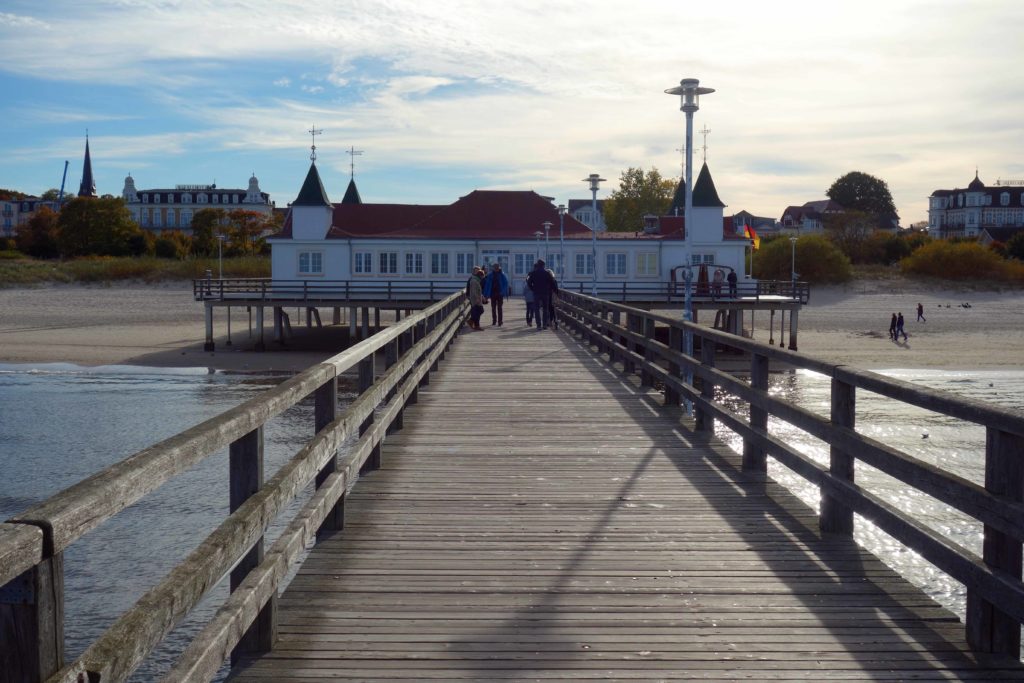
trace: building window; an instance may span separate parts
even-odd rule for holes
[[[154,197],[154,203],[160,203],[161,201],[161,195],[159,194],[155,194]]]
[[[183,210],[181,213],[181,227],[191,227],[192,219],[193,214],[191,210]]]
[[[449,275],[449,254],[445,253],[431,253],[431,275]]]
[[[561,273],[562,269],[562,254],[556,253],[554,254],[549,254],[549,260],[547,264],[550,269],[556,274]]]
[[[233,195],[231,196],[232,204],[237,204],[238,202],[238,195]],[[226,201],[226,194],[224,197],[225,203]]]
[[[423,274],[423,254],[410,252],[405,254],[405,274]]]
[[[198,203],[201,204],[207,204],[208,202],[208,196],[204,193],[200,193],[198,196]]]
[[[149,203],[149,195],[147,194],[143,194],[142,198],[142,202],[145,203]]]
[[[216,204],[219,203],[219,196],[217,195],[212,195],[212,203]]]
[[[378,261],[379,265],[378,272],[381,274],[397,274],[398,270],[397,265],[397,252],[380,252]]]
[[[474,254],[470,253],[458,253],[456,256],[456,273],[460,275],[469,275],[472,271],[474,258]]]
[[[298,275],[323,275],[323,253],[318,251],[307,251],[298,253]]]
[[[593,255],[590,253],[577,253],[575,256],[575,273],[577,276],[594,275],[594,264]]]
[[[1009,206],[1010,196],[1008,192],[1003,192],[1000,196],[1000,204],[1003,206]]]
[[[626,276],[626,254],[622,253],[610,253],[606,255],[606,274],[609,276]]]
[[[356,252],[354,255],[354,272],[357,274],[372,274],[372,254],[369,252]]]
[[[187,204],[191,204],[192,202],[192,195],[188,193],[186,193],[181,195],[181,203]]]
[[[637,276],[657,276],[658,272],[657,253],[638,253],[636,259],[636,272]]]
[[[527,275],[531,271],[536,260],[534,253],[516,253],[514,256],[514,275]]]

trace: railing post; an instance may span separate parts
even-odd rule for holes
[[[48,679],[64,665],[63,656],[64,639],[63,612],[64,605],[63,554],[58,553],[41,562],[0,588],[0,678],[4,683],[36,683]]]
[[[632,357],[633,343],[629,337],[624,337],[623,344],[625,351],[623,358],[623,368],[625,373],[629,375],[635,374],[636,366]],[[625,317],[625,328],[627,332],[636,332],[636,327],[635,317],[632,313],[626,312]]]
[[[655,323],[652,318],[642,317],[639,322],[644,336],[649,342],[640,345],[642,350],[644,359],[649,363],[653,362],[654,354],[650,349],[648,343],[654,339],[655,333]],[[654,376],[644,368],[641,373],[641,386],[654,386]]]
[[[673,325],[669,325],[669,340],[668,345],[671,351],[681,352],[683,346],[683,335],[682,331]],[[669,383],[665,383],[665,405],[680,405],[681,399],[681,395],[679,391],[671,387]],[[668,360],[668,375],[672,378],[676,379],[680,378],[681,366],[676,361]]]
[[[317,389],[314,393],[314,433],[319,433],[337,417],[338,407],[338,379],[334,377]],[[317,533],[317,540],[331,532],[341,530],[344,525],[344,494],[325,519]],[[315,480],[315,485],[318,490],[330,474],[336,471],[337,465],[337,453],[332,457],[317,474]]]
[[[400,335],[397,339],[385,345],[385,372],[397,363],[399,357],[405,353],[408,349],[404,348],[403,339],[404,335]],[[404,424],[403,419],[403,411],[400,410],[386,431],[390,434],[403,428]],[[391,389],[386,396],[386,401],[390,402],[397,393],[397,389]]]
[[[998,606],[981,597],[968,584],[966,610],[966,632],[968,644],[974,651],[1007,655],[1017,658],[1020,654],[1021,624],[998,608]],[[1008,503],[1020,503],[1024,498],[1024,438],[989,426],[986,433],[985,489]],[[983,546],[983,560],[989,566],[1020,581],[1022,574],[1022,545],[1020,541],[985,524]]]
[[[359,362],[359,373],[358,386],[360,394],[365,392],[374,384],[374,353],[369,353],[366,358]],[[379,442],[372,450],[360,470],[361,475],[380,468],[381,460],[380,446]],[[372,412],[361,425],[359,431],[360,436],[370,429],[374,421]]]
[[[767,473],[767,459],[765,450],[759,445],[745,438],[742,460],[742,470],[750,472]],[[750,384],[752,389],[767,392],[769,375],[769,357],[754,353],[751,358]],[[749,422],[751,427],[767,435],[768,413],[767,409],[758,406],[751,401],[749,411]]]
[[[702,408],[699,404],[695,404],[695,427],[697,431],[714,431],[714,420],[713,413]],[[715,368],[715,342],[707,337],[701,337],[701,363],[707,368]],[[701,398],[710,403],[714,399],[715,384],[711,379],[702,377],[700,381],[701,389]]]
[[[263,429],[261,425],[230,444],[229,449],[229,506],[232,513],[262,487],[264,466],[263,449]],[[270,598],[232,652],[231,659],[234,665],[242,655],[266,652],[271,649],[276,636],[276,595]],[[230,574],[230,591],[234,592],[251,570],[262,562],[264,554],[264,540],[262,535],[247,554],[243,556]]]
[[[856,388],[851,384],[833,378],[831,384],[831,421],[833,426],[851,429],[855,427]],[[854,523],[852,510],[826,493],[822,493],[819,527],[824,532],[852,535]],[[854,482],[854,457],[833,445],[830,449],[830,473],[832,477],[850,482]]]

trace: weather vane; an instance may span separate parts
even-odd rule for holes
[[[350,155],[350,179],[354,179],[354,157],[363,154],[363,150],[355,150],[353,145],[352,147],[351,145],[350,150],[346,150],[346,153]]]
[[[322,129],[316,129],[315,124],[308,132],[311,134],[313,142],[312,141],[310,159],[315,162],[316,158],[316,153],[315,136],[324,134]]]
[[[699,131],[703,136],[703,161],[706,162],[707,152],[707,136],[712,131],[705,126]]]
[[[681,154],[681,166],[683,170],[683,173],[685,173],[685,147],[684,147],[674,149]]]

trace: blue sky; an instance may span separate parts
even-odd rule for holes
[[[280,207],[294,199],[309,164],[310,127],[319,127],[318,162],[331,199],[340,200],[348,180],[350,145],[365,152],[356,161],[356,179],[364,202],[448,203],[474,189],[532,189],[561,201],[589,196],[582,178],[595,171],[609,179],[599,197],[614,189],[621,171],[629,166],[657,167],[667,176],[679,176],[684,120],[676,99],[662,93],[687,76],[717,90],[702,100],[694,128],[709,127],[707,160],[727,209],[778,217],[786,206],[820,198],[835,178],[855,169],[887,180],[905,225],[926,218],[926,197],[935,189],[965,186],[977,167],[984,181],[1024,178],[1024,4],[1018,0],[704,3],[505,0],[314,2],[303,0],[115,0],[87,2],[0,0],[0,144],[0,186],[35,193],[59,186],[65,159],[70,161],[67,186],[77,192],[87,128],[98,192],[118,195],[129,172],[140,189],[215,182],[222,187],[245,187],[252,172]],[[700,135],[695,138],[697,164],[702,156]]]

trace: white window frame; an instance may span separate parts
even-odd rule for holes
[[[369,251],[355,251],[353,254],[353,275],[373,275],[373,253]]]
[[[301,250],[296,253],[297,273],[299,276],[312,277],[322,277],[324,274],[324,252],[321,250]],[[304,266],[304,256],[306,262]]]
[[[468,252],[459,252],[456,256],[456,275],[465,275],[467,276],[471,274],[475,259],[475,254]]]
[[[594,273],[594,261],[592,252],[576,252],[574,255],[574,274],[577,278],[588,277],[593,277]],[[581,271],[581,263],[583,267]]]
[[[657,252],[638,252],[635,259],[637,277],[657,277],[659,273],[658,262],[658,256]]]
[[[606,276],[613,277],[621,278],[626,277],[628,273],[627,256],[625,252],[610,252],[605,254],[606,258]]]
[[[394,251],[379,251],[377,255],[378,270],[377,271],[379,275],[398,275],[398,252]]]
[[[537,260],[536,255],[531,252],[518,252],[513,255],[513,276],[526,276],[533,270],[533,266]]]
[[[446,252],[431,252],[431,263],[430,274],[433,276],[449,276],[450,272],[450,255]]]
[[[406,252],[404,262],[405,262],[404,273],[406,275],[423,275],[424,269],[424,260],[422,252]]]

